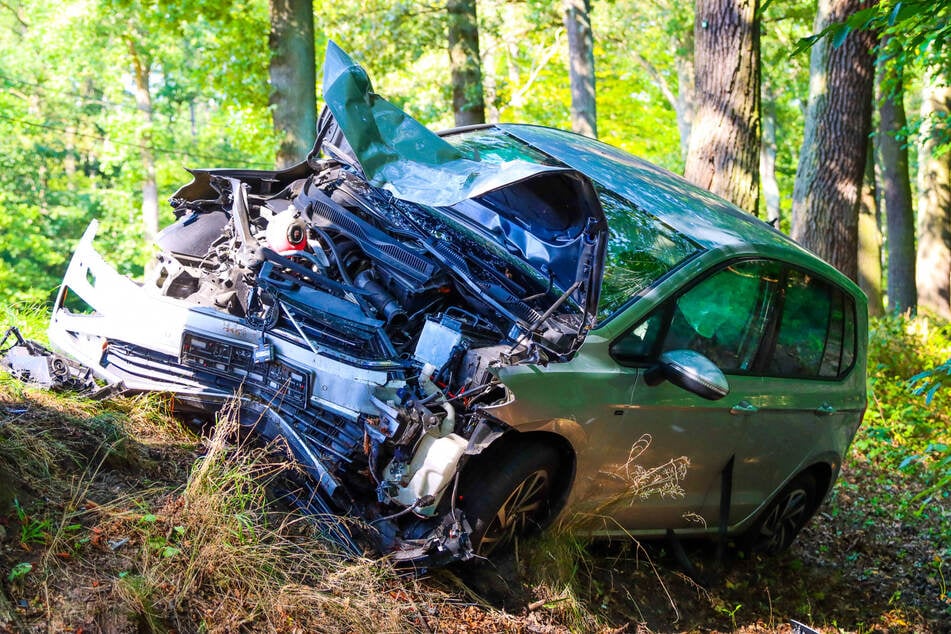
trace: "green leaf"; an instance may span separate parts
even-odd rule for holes
[[[8,581],[14,581],[14,580],[24,576],[32,571],[33,567],[31,563],[27,562],[21,562],[12,567],[8,575]]]
[[[902,2],[897,2],[893,8],[888,18],[888,26],[894,26],[897,20],[899,12],[902,6]]]
[[[158,519],[156,515],[150,513],[145,515],[141,518],[141,521],[145,523],[155,523]]]
[[[899,470],[904,470],[908,467],[920,461],[920,456],[914,455],[913,456],[909,456],[904,459],[899,465]]]
[[[837,28],[833,31],[832,44],[833,48],[838,48],[843,44],[845,40],[852,31],[852,27],[847,24],[836,25]]]
[[[171,546],[166,546],[162,551],[163,558],[169,558],[173,557],[181,552],[181,549]]]
[[[935,383],[927,393],[925,399],[926,405],[930,405],[937,391],[941,385],[940,383]]]

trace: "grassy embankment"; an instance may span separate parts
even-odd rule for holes
[[[892,319],[875,322],[870,349],[870,408],[833,496],[790,553],[771,562],[735,560],[727,570],[710,572],[709,549],[698,546],[690,552],[715,582],[703,589],[682,575],[660,546],[629,544],[590,547],[570,531],[554,531],[520,546],[514,555],[495,566],[437,571],[422,579],[402,577],[386,562],[346,558],[325,536],[335,520],[317,523],[286,508],[269,494],[269,485],[284,471],[293,468],[279,447],[261,448],[236,441],[234,416],[223,410],[213,431],[203,438],[173,417],[169,400],[158,396],[91,401],[27,388],[3,375],[0,383],[0,627],[18,630],[217,631],[326,631],[605,630],[634,621],[663,631],[694,628],[773,629],[792,617],[835,630],[866,631],[879,627],[898,631],[951,630],[948,560],[951,556],[951,514],[948,483],[951,476],[951,390],[938,391],[930,405],[909,390],[906,379],[951,357],[951,332],[926,321]],[[6,323],[19,323],[27,336],[42,339],[43,314],[5,311]]]

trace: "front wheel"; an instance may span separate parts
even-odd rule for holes
[[[536,532],[545,526],[554,514],[553,501],[557,471],[560,462],[558,453],[553,447],[544,445],[514,447],[499,456],[486,456],[470,465],[458,502],[468,519],[472,528],[470,539],[477,555],[486,556],[505,549],[519,536]]]
[[[816,483],[814,477],[807,473],[802,473],[795,478],[774,497],[746,535],[747,550],[753,553],[762,553],[768,555],[776,555],[787,549],[801,530],[813,515],[817,507],[816,492]]]

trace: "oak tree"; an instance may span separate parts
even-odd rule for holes
[[[857,280],[858,208],[868,149],[874,73],[874,64],[871,49],[875,42],[873,34],[867,31],[849,31],[840,39],[821,38],[811,49],[811,82],[805,125],[805,134],[793,192],[792,219],[792,237],[853,279]],[[870,5],[868,0],[820,0],[815,29],[820,32],[828,25],[841,22],[857,11]]]
[[[757,212],[759,193],[760,127],[760,67],[759,0],[696,0],[694,34],[695,112],[685,170],[687,179],[726,198],[753,215]]]

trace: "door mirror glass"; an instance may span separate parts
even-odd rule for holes
[[[645,380],[648,385],[657,385],[666,379],[676,386],[709,400],[717,400],[727,395],[730,389],[726,376],[713,362],[702,354],[692,350],[681,349],[665,352],[660,356],[658,364],[645,373]]]

